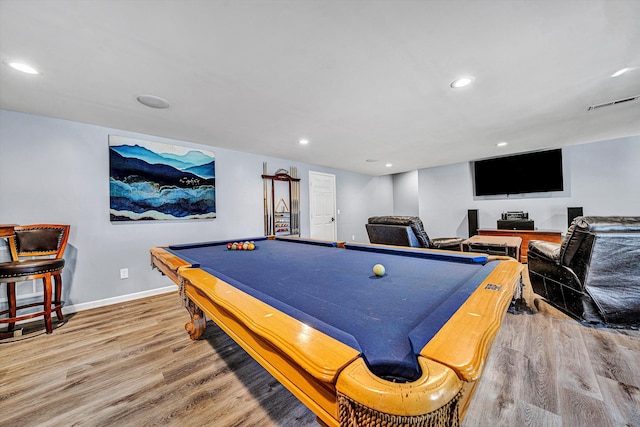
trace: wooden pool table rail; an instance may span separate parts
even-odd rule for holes
[[[469,382],[476,381],[481,374],[487,354],[500,327],[507,308],[519,283],[523,266],[511,258],[504,257],[508,259],[499,264],[484,281],[422,350],[419,354],[444,364],[453,369],[462,380]],[[499,290],[490,284],[501,284]],[[469,334],[468,330],[473,330],[480,334]]]
[[[422,370],[421,378],[411,383],[395,383],[379,378],[370,372],[358,351],[277,310],[198,268],[192,268],[178,257],[160,248],[153,248],[151,252],[152,264],[181,287],[192,320],[184,326],[193,340],[199,338],[206,327],[204,313],[230,336],[301,401],[315,413],[321,423],[331,426],[340,425],[340,407],[337,396],[345,396],[363,406],[372,408],[384,414],[411,417],[432,413],[454,401],[456,406],[462,390],[472,390],[478,377],[517,283],[517,274],[523,268],[516,262],[511,260],[501,263],[421,352],[418,361]],[[470,395],[466,395],[460,405],[461,415],[465,411]],[[487,283],[503,283],[499,290],[484,288]],[[478,333],[469,334],[470,328],[478,329]],[[460,345],[461,336],[465,343]]]

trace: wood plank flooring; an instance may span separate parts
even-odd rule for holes
[[[181,306],[177,292],[72,314],[49,335],[40,332],[41,323],[35,323],[33,331],[25,327],[25,336],[0,342],[0,426],[317,426],[315,416],[214,325],[209,323],[203,340],[190,341],[183,327],[189,316]],[[640,335],[639,331],[588,328],[541,304],[533,305],[535,295],[524,293],[535,314],[507,314],[463,423],[464,427],[487,426],[640,426]]]

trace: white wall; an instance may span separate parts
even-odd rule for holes
[[[419,202],[419,215],[422,220],[426,232],[431,238],[446,237],[467,237],[467,209],[473,208],[471,201],[473,197],[473,191],[470,184],[471,178],[468,163],[460,163],[452,165],[418,170]],[[468,181],[470,185],[465,185]]]
[[[619,215],[640,216],[640,136],[619,139],[570,146],[563,149],[565,190],[561,192],[539,193],[528,195],[511,195],[507,197],[473,197],[472,168],[469,162],[419,170],[419,212],[429,236],[435,237],[468,236],[467,209],[478,209],[480,228],[496,228],[496,221],[504,211],[526,211],[534,221],[536,229],[548,229],[565,231],[567,227],[567,207],[584,207],[584,215]],[[541,170],[529,173],[545,173]]]
[[[501,212],[511,210],[528,211],[537,228],[566,230],[567,206],[583,206],[586,215],[640,215],[640,136],[572,146],[563,149],[566,191],[532,196],[512,196],[507,199],[474,198],[469,163],[423,169],[398,176],[375,177],[245,153],[90,125],[0,110],[0,223],[63,223],[72,225],[66,256],[67,264],[64,274],[64,298],[71,311],[105,304],[173,289],[172,283],[150,268],[148,250],[153,246],[190,242],[259,236],[263,234],[263,205],[262,162],[267,161],[271,174],[280,168],[297,167],[301,181],[301,231],[303,236],[309,236],[308,174],[310,170],[336,174],[338,239],[369,242],[364,225],[369,216],[388,215],[413,204],[411,200],[394,205],[394,199],[410,193],[417,173],[418,213],[431,237],[467,236],[467,209],[478,209],[480,227],[494,227]],[[111,223],[109,219],[109,189],[108,134],[113,134],[210,150],[216,153],[217,219],[209,220]],[[130,278],[125,280],[119,278],[119,268],[128,268]]]
[[[355,174],[343,173],[341,177],[337,177],[337,185],[342,189],[338,192],[337,209],[341,211],[338,217],[339,240],[355,241],[368,243],[369,241],[365,226],[370,216],[389,215],[393,212],[393,184],[391,176],[372,177]]]
[[[301,232],[304,237],[309,235],[308,189],[308,170],[336,174],[338,218],[338,239],[368,241],[364,225],[368,216],[392,212],[392,186],[390,177],[374,177],[196,144],[73,122],[0,110],[0,223],[32,224],[37,223],[62,223],[71,225],[70,238],[65,257],[67,263],[63,276],[63,295],[68,312],[165,291],[173,288],[173,283],[150,268],[149,249],[154,246],[178,243],[245,238],[263,235],[263,198],[262,163],[267,161],[270,174],[281,168],[297,167],[301,182]],[[216,176],[217,218],[209,220],[126,222],[109,222],[109,181],[108,134],[118,135],[214,151],[216,158]],[[121,268],[129,268],[129,279],[121,280],[119,274]]]
[[[393,214],[401,216],[419,216],[419,185],[418,170],[393,175]]]

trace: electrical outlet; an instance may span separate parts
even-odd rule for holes
[[[352,235],[352,241],[355,241],[355,235]]]
[[[127,279],[129,277],[129,273],[128,268],[123,268],[121,269],[120,270],[120,279]]]

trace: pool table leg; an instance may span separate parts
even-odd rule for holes
[[[191,321],[185,324],[185,329],[189,334],[191,340],[195,340],[199,338],[203,333],[206,327],[206,319],[204,314],[202,310],[192,301],[187,298],[187,302],[186,307],[191,317]]]
[[[524,314],[522,313],[534,314],[531,310],[527,305],[526,301],[524,297],[524,283],[522,277],[521,273],[518,283],[516,285],[513,298],[507,310],[512,314]]]

